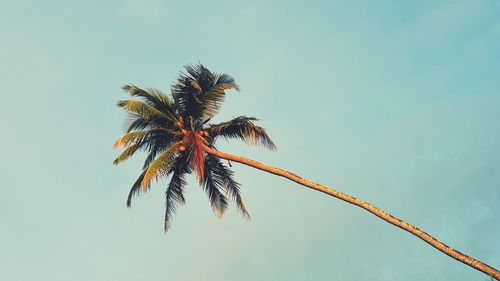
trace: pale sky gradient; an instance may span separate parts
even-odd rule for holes
[[[423,1],[174,1],[151,0],[107,1],[0,1],[0,76],[2,91],[0,166],[2,185],[0,192],[0,280],[78,281],[187,280],[371,280],[450,280],[485,281],[488,277],[440,253],[418,239],[360,209],[276,177],[239,165],[233,165],[253,220],[245,221],[233,208],[223,220],[216,219],[202,190],[192,180],[186,194],[187,203],[173,220],[172,230],[165,236],[162,228],[164,183],[154,185],[152,192],[137,199],[131,210],[125,207],[126,195],[141,166],[141,156],[117,168],[110,163],[118,153],[110,145],[120,136],[125,115],[114,103],[127,96],[119,88],[127,83],[167,90],[184,64],[202,62],[214,71],[231,73],[243,90],[239,93],[230,93],[217,121],[244,114],[257,116],[275,140],[279,151],[270,152],[236,143],[220,144],[221,149],[285,168],[368,201],[425,230],[454,247],[499,269],[500,265],[500,51],[500,2],[495,0]]]

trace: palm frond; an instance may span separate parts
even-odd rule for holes
[[[225,187],[226,192],[230,198],[232,198],[236,204],[239,210],[245,218],[250,219],[250,216],[240,194],[240,184],[234,180],[234,173],[227,166],[222,163],[221,159],[218,158],[212,155],[206,155],[212,165],[212,173],[217,175],[218,178],[222,179],[223,184]]]
[[[216,74],[216,77],[215,86],[223,85],[227,88],[225,89],[234,89],[238,91],[240,91],[240,89],[238,85],[236,83],[233,77],[228,74],[224,73],[220,74]]]
[[[152,105],[161,110],[168,112],[174,113],[174,110],[172,106],[172,101],[168,97],[168,96],[161,91],[157,89],[149,89],[145,90],[131,84],[122,86],[122,90],[129,92],[131,96],[144,98],[148,104]]]
[[[113,162],[114,165],[117,165],[126,160],[132,156],[140,149],[143,144],[141,143],[137,143],[125,149]]]
[[[141,184],[143,180],[146,170],[144,170],[141,174],[136,180],[132,186],[129,192],[127,200],[127,207],[131,207],[132,198],[138,194],[141,190]]]
[[[149,130],[137,131],[127,133],[117,140],[113,145],[114,148],[123,147],[126,149],[112,162],[116,165],[126,160],[135,154],[138,150],[155,151],[163,147],[169,147],[173,139],[175,132],[166,129],[161,128],[157,129],[153,129]],[[148,167],[150,163],[147,163],[144,167]]]
[[[208,131],[211,137],[215,139],[216,137],[221,136],[227,139],[233,138],[237,138],[242,139],[246,143],[250,145],[260,145],[266,148],[274,151],[276,147],[264,128],[261,127],[254,124],[253,121],[259,121],[255,117],[239,116],[229,121],[217,124],[210,125],[207,131]]]
[[[118,139],[113,145],[114,148],[121,147],[127,147],[134,144],[141,142],[148,138],[148,142],[151,142],[161,138],[163,140],[172,140],[175,135],[174,131],[162,128],[157,128],[159,129],[155,129],[136,131],[127,133]]]
[[[194,65],[190,64],[190,65],[185,66],[185,68],[188,73],[188,75],[184,75],[196,81],[196,84],[202,89],[199,92],[203,93],[207,91],[212,87],[213,87],[216,79],[217,78],[215,74],[213,73],[207,68],[201,64],[198,64]]]
[[[204,106],[202,113],[204,119],[211,118],[217,114],[224,100],[225,96],[225,90],[234,90],[239,91],[240,89],[233,78],[229,75],[224,73],[222,74],[213,73],[213,86],[209,89],[208,89],[200,95],[200,99]]]
[[[141,117],[151,122],[168,123],[177,122],[176,118],[168,112],[164,112],[145,102],[136,100],[123,100],[117,102],[117,106],[125,109],[130,113]]]
[[[156,178],[156,179],[164,175],[169,171],[171,167],[174,162],[174,159],[180,145],[180,141],[172,145],[150,164],[145,173],[143,180],[141,184],[143,191],[147,190],[152,180]]]
[[[123,85],[122,89],[130,93],[134,97],[142,97],[145,103],[151,106],[166,115],[170,121],[177,121],[178,119],[175,108],[172,102],[167,95],[160,90],[151,88],[146,90],[130,84],[131,85]],[[147,119],[152,119],[147,117],[145,117],[140,113],[132,112]],[[133,129],[129,129],[130,132]],[[136,122],[139,123],[140,121]]]
[[[217,169],[216,164],[215,157],[211,157],[208,154],[205,159],[205,163],[204,167],[205,171],[205,176],[200,182],[207,193],[210,203],[215,215],[219,218],[223,216],[228,207],[227,200],[225,193],[227,193],[226,187],[225,180],[221,174]]]
[[[153,140],[152,140],[150,144],[149,151],[144,163],[143,168],[144,169],[146,169],[156,158],[160,153],[162,153],[171,146],[172,142],[172,140],[171,139],[161,138],[157,138]]]
[[[165,195],[165,209],[164,228],[165,233],[170,229],[171,216],[176,213],[177,208],[181,205],[185,203],[185,199],[183,195],[183,189],[186,185],[186,181],[184,177],[186,173],[189,173],[189,168],[186,164],[186,160],[184,155],[179,156],[174,165],[170,169],[169,173],[172,173],[172,176],[166,190]]]
[[[192,117],[196,121],[200,121],[213,117],[218,111],[225,97],[225,90],[231,89],[240,90],[233,78],[227,74],[218,74],[212,72],[201,64],[189,65],[185,66],[187,73],[182,73],[173,86],[172,84],[172,93],[175,102],[178,106],[183,117]]]
[[[195,89],[198,94],[202,92],[203,90],[196,80],[188,80],[191,86]]]
[[[150,131],[143,130],[145,131],[136,131],[128,133],[127,133],[121,137],[113,144],[113,148],[123,147],[127,147],[133,144],[135,144],[139,142],[144,139],[144,138],[150,134]]]
[[[201,65],[187,65],[185,67],[187,74],[182,72],[176,82],[171,86],[171,90],[175,105],[178,109],[180,115],[186,120],[190,117],[197,121],[201,119],[201,112],[203,105],[197,96],[204,91],[204,88],[210,79],[209,71]]]
[[[203,106],[201,112],[204,119],[211,118],[217,114],[225,98],[225,90],[232,89],[238,89],[238,88],[229,84],[220,84],[213,87],[199,98]]]
[[[129,113],[127,118],[124,123],[124,130],[128,133],[137,130],[143,130],[155,127],[157,127],[158,126],[148,120],[136,114],[131,114]]]

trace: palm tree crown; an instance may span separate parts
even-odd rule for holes
[[[150,188],[152,180],[170,176],[170,180],[165,191],[166,208],[164,224],[164,231],[169,230],[171,218],[177,207],[185,202],[183,191],[186,184],[185,175],[194,173],[200,184],[207,193],[212,208],[217,217],[221,217],[227,208],[229,199],[233,199],[244,217],[250,218],[240,194],[240,184],[235,181],[232,170],[215,155],[206,153],[205,149],[214,149],[217,138],[222,137],[227,139],[238,138],[252,145],[261,145],[271,150],[275,150],[275,145],[264,129],[254,124],[257,119],[253,117],[239,116],[229,121],[217,124],[209,124],[210,119],[218,112],[225,96],[225,91],[233,89],[239,91],[239,88],[231,76],[212,72],[202,64],[185,66],[186,73],[181,73],[171,88],[171,98],[157,89],[142,89],[132,85],[125,85],[123,89],[140,100],[121,100],[116,104],[127,111],[130,117],[127,132],[113,144],[115,148],[124,148],[123,152],[113,161],[115,165],[125,161],[137,151],[145,151],[147,155],[142,172],[132,186],[127,199],[127,207],[131,206],[132,198],[141,192],[145,192]]]

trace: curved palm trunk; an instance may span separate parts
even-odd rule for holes
[[[500,272],[496,269],[484,263],[458,251],[441,242],[432,236],[416,227],[391,215],[372,205],[364,201],[354,197],[300,177],[293,173],[247,158],[226,153],[206,147],[206,152],[224,159],[237,162],[270,173],[286,178],[307,187],[327,194],[364,209],[387,222],[396,226],[416,236],[440,251],[453,258],[467,265],[485,273],[500,281]]]

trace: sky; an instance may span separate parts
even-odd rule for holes
[[[265,162],[363,199],[422,229],[455,248],[499,269],[500,265],[500,150],[498,146],[500,135],[500,2],[492,0],[425,1],[173,1],[151,0],[106,1],[20,1],[0,0],[0,74],[2,106],[0,113],[0,169],[2,184],[0,191],[0,280],[92,280],[96,281],[169,280],[416,280],[488,280],[487,276],[452,259],[405,232],[356,207],[272,175],[233,163],[252,220],[242,219],[233,206],[221,221],[213,215],[206,196],[192,178],[186,192],[187,202],[173,219],[171,230],[164,236],[163,227],[165,181],[154,184],[151,191],[135,200],[131,209],[125,207],[127,192],[140,171],[143,154],[118,167],[111,165],[118,152],[111,145],[123,132],[124,113],[114,104],[128,96],[119,88],[126,83],[166,90],[186,64],[201,62],[214,71],[232,74],[241,88],[241,92],[228,92],[225,104],[214,121],[222,121],[241,115],[257,116],[279,147],[274,153],[235,142],[218,144],[221,150]]]

